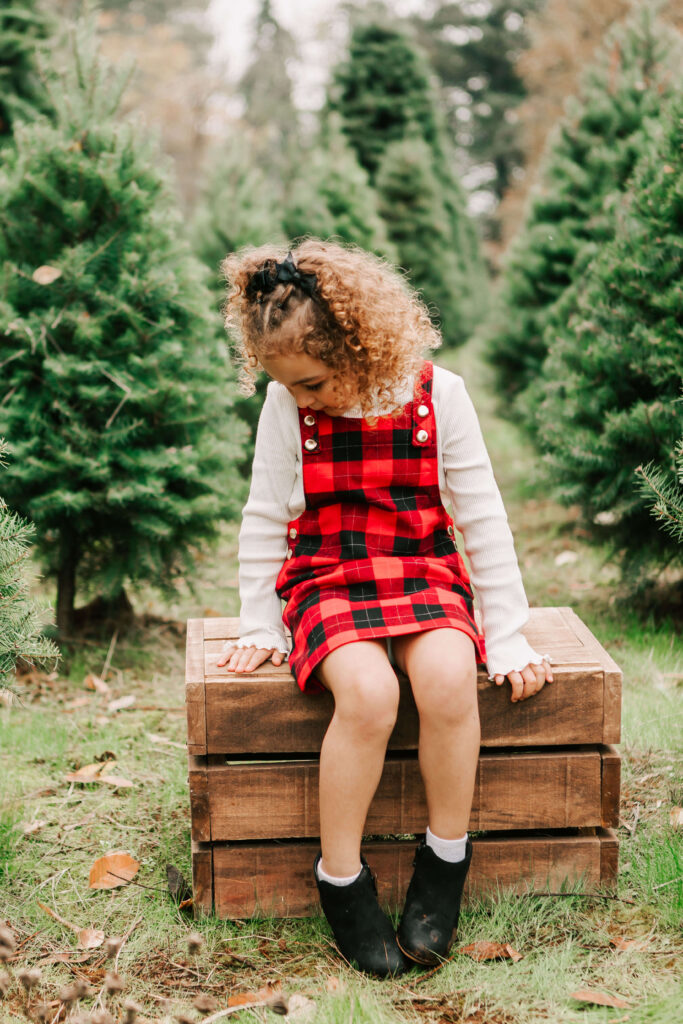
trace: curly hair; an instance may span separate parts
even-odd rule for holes
[[[315,274],[317,301],[294,282],[278,283],[273,291],[247,295],[248,285],[254,274],[274,261],[282,261],[287,253],[272,245],[246,247],[225,257],[220,266],[230,289],[223,309],[226,328],[235,340],[235,355],[239,371],[239,390],[245,397],[254,393],[259,359],[303,352],[331,367],[343,390],[354,395],[364,417],[373,419],[370,412],[377,400],[396,414],[403,408],[398,396],[423,365],[423,351],[440,347],[442,338],[430,319],[427,308],[400,271],[386,261],[354,245],[343,245],[308,237],[292,250],[295,264],[302,273]]]

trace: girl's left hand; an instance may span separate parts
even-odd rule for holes
[[[552,670],[548,661],[543,660],[541,664],[530,663],[520,671],[514,671],[507,674],[512,690],[511,701],[515,702],[529,698],[541,690],[546,682],[553,682]],[[501,674],[494,675],[495,682],[499,687],[504,682],[505,676]]]

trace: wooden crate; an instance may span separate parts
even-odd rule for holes
[[[482,671],[478,680],[482,744],[469,829],[478,833],[466,892],[510,886],[519,891],[554,891],[569,883],[591,888],[609,887],[616,879],[618,847],[615,831],[619,818],[620,757],[612,745],[620,739],[621,671],[571,608],[534,608],[524,632],[534,648],[553,657],[554,682],[528,701],[511,704],[509,685],[495,687]],[[214,618],[188,621],[186,690],[195,908],[233,919],[263,913],[301,917],[320,912],[311,867],[318,848],[318,752],[333,709],[331,694],[305,695],[299,691],[286,664],[277,668],[269,662],[248,675],[234,676],[215,666],[225,640],[237,636],[238,619]],[[381,899],[388,905],[399,906],[410,878],[415,840],[396,837],[423,832],[427,820],[425,797],[417,763],[418,717],[407,679],[402,678],[398,720],[390,740],[384,772],[367,820],[364,853],[377,875]]]

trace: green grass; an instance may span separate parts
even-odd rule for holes
[[[510,943],[524,959],[480,963],[460,954],[431,977],[412,974],[388,983],[365,978],[339,961],[322,920],[194,921],[182,914],[167,893],[166,864],[173,864],[190,878],[189,800],[185,751],[151,741],[150,733],[183,744],[186,729],[183,705],[184,639],[177,625],[190,616],[239,613],[236,524],[226,526],[219,551],[200,562],[195,593],[180,584],[174,598],[162,600],[151,591],[135,595],[139,627],[116,638],[105,697],[83,688],[87,673],[100,674],[112,639],[112,629],[67,643],[57,679],[34,678],[25,684],[20,701],[0,708],[0,915],[9,921],[21,946],[11,970],[40,963],[43,980],[30,1008],[79,976],[88,978],[100,994],[107,965],[100,948],[79,961],[76,935],[37,906],[40,900],[74,925],[98,927],[108,935],[129,935],[117,966],[127,985],[122,997],[102,996],[119,1020],[123,997],[134,997],[144,1008],[143,1021],[169,1021],[201,991],[213,995],[223,1007],[230,995],[280,983],[285,993],[302,993],[315,1002],[313,1021],[334,1024],[464,1021],[483,1024],[628,1021],[632,1024],[671,1024],[680,1019],[683,885],[683,843],[670,818],[672,808],[683,805],[683,659],[673,623],[661,615],[645,615],[620,600],[617,570],[582,536],[575,510],[562,508],[541,492],[534,456],[515,430],[495,417],[485,374],[471,347],[439,360],[464,375],[476,404],[509,515],[531,605],[572,605],[624,670],[620,875],[616,898],[515,896],[508,893],[470,904],[463,913],[457,947],[481,939]],[[132,884],[110,891],[89,890],[88,873],[93,860],[114,848],[130,852],[142,865]],[[112,753],[131,789],[68,783],[67,773]],[[572,992],[589,987],[628,999],[628,1010],[594,1006],[571,999]],[[16,982],[0,1002],[0,1023],[26,1020],[26,1008]],[[276,1020],[270,1010],[260,1009],[237,1013],[240,1022]],[[196,927],[206,942],[196,957],[188,953],[186,935]],[[109,713],[109,700],[133,693],[137,700],[130,709]],[[644,948],[617,952],[610,939],[640,939]],[[558,554],[569,551],[577,557],[562,566],[555,565]],[[71,954],[72,962],[45,962],[46,956]],[[23,830],[34,822],[45,823],[29,835]]]

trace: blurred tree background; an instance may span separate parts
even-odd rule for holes
[[[143,578],[163,586],[177,569],[195,515],[197,541],[211,542],[208,519],[238,516],[237,496],[248,478],[264,383],[249,400],[237,394],[221,312],[225,289],[218,267],[227,252],[269,241],[284,247],[309,234],[361,245],[403,268],[426,302],[449,347],[471,340],[486,353],[501,402],[526,428],[545,466],[543,483],[560,499],[577,506],[595,539],[613,538],[615,554],[633,580],[681,562],[680,533],[660,525],[679,508],[681,415],[680,159],[675,155],[683,16],[677,0],[448,0],[332,0],[314,9],[274,0],[248,0],[239,8],[220,0],[11,0],[0,14],[0,361],[4,366],[0,421],[12,457],[0,480],[8,506],[37,524],[35,547],[47,572],[59,575],[67,532],[85,551],[59,618],[67,623],[76,596],[118,598]],[[113,453],[110,425],[123,379],[131,390],[149,388],[151,367],[165,388],[178,376],[174,400],[184,392],[182,364],[197,372],[201,408],[172,415],[178,440],[171,439],[161,409],[147,416],[141,455],[99,492],[104,476],[87,452]],[[188,445],[203,453],[213,484],[182,495],[196,510],[167,516],[155,506],[154,487],[176,501],[180,478],[194,479]],[[74,57],[73,25],[85,16],[96,29],[90,64]],[[95,87],[109,66],[119,69],[116,102],[97,110]],[[133,542],[120,514],[122,495],[137,496],[138,534]],[[620,364],[630,367],[620,386],[594,386]],[[141,312],[164,327],[152,341],[138,325]],[[113,332],[124,325],[135,346],[112,350]],[[207,432],[222,422],[222,469]],[[157,456],[162,449],[175,452],[170,479]],[[60,272],[48,285],[33,276],[44,267]],[[153,252],[169,272],[161,288]],[[104,294],[118,305],[117,318],[105,312]],[[41,233],[17,228],[33,222],[39,210]]]

